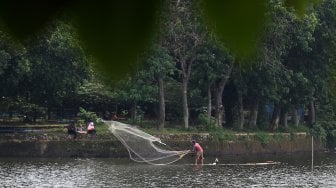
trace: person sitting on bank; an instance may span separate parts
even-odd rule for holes
[[[84,131],[83,127],[81,123],[79,123],[79,128],[78,126],[77,131]]]
[[[85,131],[81,123],[79,123],[79,126],[75,129],[77,129],[77,133],[79,138],[82,138],[82,134],[83,135],[87,134],[87,131]]]
[[[117,121],[118,119],[117,115],[115,114],[117,113],[113,113],[112,118],[113,121]]]
[[[71,139],[76,139],[77,135],[75,123],[74,122],[70,122],[70,124],[66,127],[68,131],[68,138]]]
[[[94,123],[92,122],[91,121],[88,125],[87,130],[87,134],[91,136],[95,135],[96,133],[95,126],[94,128]]]

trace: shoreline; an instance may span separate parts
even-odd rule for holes
[[[205,133],[199,134],[191,133],[193,134],[169,134],[155,135],[174,150],[185,150],[191,148],[190,139],[197,139],[204,148],[206,156],[211,157],[243,157],[241,158],[256,156],[294,155],[298,154],[311,152],[311,138],[308,134],[298,133],[288,134],[290,133],[271,133],[263,138],[254,133],[245,134],[237,134],[233,137],[227,138],[221,140]],[[120,142],[111,134],[98,135],[92,139],[84,137],[83,139],[71,140],[67,139],[67,135],[64,133],[16,133],[14,134],[1,134],[0,143],[0,157],[59,157],[63,158],[72,157],[82,157],[113,158],[128,157],[128,152]],[[322,142],[314,141],[314,152],[322,152],[327,150]]]

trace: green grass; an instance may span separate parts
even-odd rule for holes
[[[160,131],[155,128],[141,128],[141,130],[150,134],[182,134],[199,133],[203,133],[201,132],[196,129],[188,128],[190,129],[180,128],[165,128],[164,130]]]
[[[238,136],[235,134],[244,133],[251,134],[255,134],[254,139],[265,145],[272,141],[278,142],[282,140],[284,136],[280,133],[289,133],[295,137],[295,132],[305,132],[309,133],[309,129],[305,126],[293,127],[289,126],[289,127],[285,129],[283,128],[275,132],[274,136],[269,135],[267,131],[256,130],[252,130],[248,129],[240,130],[233,128],[211,128],[210,130],[206,130],[203,128],[191,127],[187,129],[182,125],[175,122],[166,122],[164,130],[160,131],[156,129],[156,121],[143,121],[141,126],[137,125],[140,129],[149,134],[155,135],[166,134],[192,134],[207,133],[214,139],[218,141],[234,141],[245,140],[252,136]],[[46,126],[50,127],[45,131],[49,135],[55,134],[55,135],[67,135],[67,129],[63,127],[68,125],[66,124],[56,124],[40,124],[36,125],[28,124],[23,126],[28,127],[41,127]],[[99,123],[95,126],[97,133],[97,138],[108,138],[112,136],[109,130],[109,126],[103,123]],[[86,126],[83,127],[86,129]]]
[[[255,135],[256,140],[258,140],[262,145],[266,145],[271,141],[269,140],[273,139],[269,134],[265,132],[259,131],[260,132],[256,132]]]
[[[95,127],[96,130],[98,135],[110,135],[111,133],[109,130],[109,126],[107,124],[103,123],[98,123]]]

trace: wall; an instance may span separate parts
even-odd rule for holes
[[[311,137],[305,133],[291,134],[282,133],[284,134],[268,134],[267,136],[261,137],[255,134],[241,134],[231,135],[230,139],[217,139],[208,134],[175,134],[157,135],[164,142],[173,149],[180,150],[191,149],[191,140],[196,139],[202,145],[205,150],[205,155],[214,157],[227,156],[240,156],[263,155],[293,154],[311,151]],[[0,138],[0,157],[128,157],[127,151],[116,138],[111,135],[107,136],[103,136],[97,135],[97,137],[92,139],[84,138],[73,141],[67,139],[64,134],[57,135],[39,134],[2,134]],[[317,141],[314,144],[315,151],[324,151],[324,145]]]

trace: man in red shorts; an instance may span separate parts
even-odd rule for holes
[[[200,145],[199,143],[198,143],[194,140],[192,140],[193,147],[193,151],[196,152],[195,163],[195,165],[197,165],[199,161],[202,166],[203,164],[203,158],[204,160],[203,153],[203,149]]]

